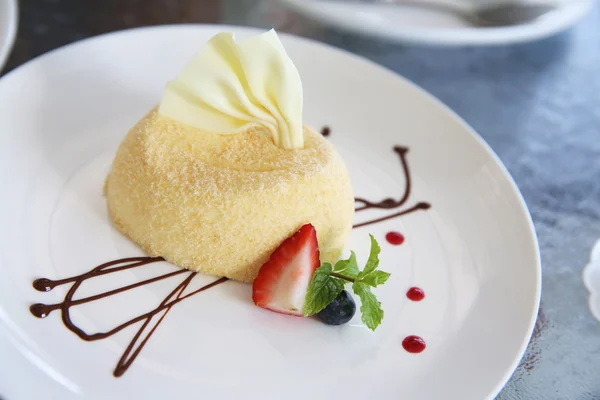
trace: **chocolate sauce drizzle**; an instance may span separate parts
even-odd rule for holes
[[[138,322],[143,322],[123,352],[113,371],[115,377],[121,377],[132,364],[150,338],[172,307],[184,300],[199,293],[226,282],[229,278],[221,278],[185,295],[183,293],[195,276],[196,272],[181,269],[102,293],[76,300],[72,299],[79,287],[88,279],[129,269],[138,268],[157,262],[164,261],[163,257],[133,257],[115,260],[102,264],[85,273],[68,278],[57,280],[52,280],[45,278],[36,279],[33,283],[34,290],[48,292],[59,286],[72,284],[63,301],[56,304],[46,304],[38,303],[30,306],[30,311],[35,317],[44,318],[56,310],[60,310],[62,320],[66,328],[85,341],[95,341],[107,338]],[[155,282],[172,277],[178,275],[185,275],[184,279],[168,294],[156,308],[117,326],[108,331],[90,334],[85,332],[72,321],[70,311],[72,307],[101,299]],[[405,179],[405,185],[404,192],[399,200],[388,198],[378,202],[373,202],[360,198],[355,198],[356,212],[371,209],[384,209],[391,210],[401,208],[409,199],[411,192],[411,181],[410,172],[406,157],[408,151],[406,147],[395,146],[394,150],[399,156]],[[430,208],[429,203],[419,202],[413,206],[382,217],[357,224],[352,227],[356,228],[373,224],[413,212]],[[325,136],[330,135],[330,129],[325,126],[321,133]]]
[[[397,201],[393,198],[386,198],[378,202],[374,202],[361,198],[355,198],[355,212],[358,212],[370,209],[384,209],[388,210],[400,208],[409,200],[412,188],[410,169],[407,160],[408,147],[396,146],[392,149],[399,157],[405,180],[405,184],[404,191],[401,197]],[[432,206],[428,203],[424,202],[419,202],[413,206],[386,216],[363,222],[354,225],[353,228],[357,228],[373,224],[404,215],[420,210],[427,210]]]
[[[197,273],[181,269],[116,289],[81,299],[73,300],[74,295],[83,282],[94,277],[139,267],[164,260],[160,257],[135,257],[116,260],[101,265],[86,273],[69,278],[54,281],[46,278],[37,279],[33,282],[33,286],[36,290],[46,292],[65,284],[72,283],[71,287],[61,303],[47,305],[39,303],[30,306],[30,313],[39,318],[44,318],[56,310],[61,310],[63,324],[84,341],[93,341],[105,339],[138,322],[144,321],[122,354],[113,372],[114,377],[119,377],[124,374],[139,354],[158,326],[174,305],[194,295],[218,285],[228,280],[227,278],[221,278],[185,295],[183,293]],[[134,318],[106,332],[88,334],[72,322],[70,311],[71,307],[87,303],[104,298],[180,274],[186,274],[182,282],[171,292],[163,300],[155,309]],[[149,328],[148,332],[144,333],[145,329]],[[154,317],[158,317],[153,324]],[[157,315],[163,311],[162,315]]]

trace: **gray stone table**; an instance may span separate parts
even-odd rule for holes
[[[110,31],[144,25],[183,22],[222,22],[275,28],[320,40],[364,56],[401,74],[432,93],[452,108],[477,130],[497,153],[513,175],[527,202],[538,232],[543,264],[543,284],[542,305],[534,335],[521,364],[498,399],[600,399],[600,323],[594,319],[589,311],[581,274],[594,241],[600,237],[600,6],[596,6],[583,21],[565,33],[534,43],[496,47],[435,48],[393,44],[343,33],[287,12],[279,6],[266,0],[145,0],[20,0],[20,25],[17,42],[4,73],[44,52],[79,39]]]

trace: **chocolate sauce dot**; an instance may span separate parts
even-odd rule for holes
[[[50,307],[44,304],[38,303],[37,303],[30,306],[30,311],[35,317],[40,318],[44,318],[52,311]]]
[[[412,335],[407,337],[403,340],[402,345],[405,350],[410,353],[421,353],[426,347],[426,343],[421,337]]]
[[[326,137],[330,135],[331,131],[331,130],[328,126],[324,126],[321,131],[322,136]]]
[[[392,207],[396,205],[398,203],[392,198],[387,198],[383,200],[382,200],[380,204],[383,206],[390,207]]]
[[[394,151],[400,155],[406,154],[407,153],[409,149],[407,147],[399,146],[395,146],[394,149]]]
[[[408,290],[406,294],[407,298],[413,301],[420,301],[424,299],[425,297],[425,292],[421,289],[417,287],[413,287]]]
[[[33,283],[33,287],[38,291],[47,292],[52,290],[55,286],[53,281],[49,279],[45,278],[39,278],[41,279],[36,279]]]
[[[388,232],[386,235],[386,239],[390,244],[395,245],[401,245],[405,240],[404,236],[401,233],[393,231],[392,232]]]
[[[423,209],[425,210],[430,208],[432,206],[428,203],[424,202],[419,202],[415,207],[419,209]]]

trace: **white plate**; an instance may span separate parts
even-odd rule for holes
[[[3,189],[0,201],[0,353],[2,357],[0,390],[7,400],[43,398],[138,399],[193,398],[328,399],[337,398],[480,399],[495,395],[513,372],[531,335],[540,297],[540,266],[535,233],[525,205],[506,169],[476,133],[437,100],[404,79],[368,61],[330,47],[304,39],[283,35],[282,39],[302,76],[305,92],[305,121],[315,127],[331,126],[330,138],[348,164],[356,195],[371,200],[402,196],[406,182],[399,158],[392,149],[395,145],[408,146],[407,160],[412,180],[412,192],[403,207],[390,210],[368,210],[357,214],[356,223],[399,212],[425,201],[433,207],[352,231],[349,244],[363,261],[368,253],[368,232],[372,232],[382,244],[382,269],[392,272],[392,279],[377,291],[387,313],[383,325],[373,334],[361,325],[359,316],[344,327],[329,327],[314,320],[285,317],[253,306],[248,285],[229,282],[181,302],[171,310],[124,376],[115,379],[111,372],[139,327],[133,326],[105,340],[85,342],[64,327],[57,310],[44,319],[34,318],[27,308],[33,303],[61,303],[69,284],[44,294],[31,288],[33,279],[43,277],[58,279],[80,274],[106,261],[143,254],[110,225],[101,188],[117,146],[130,126],[159,100],[163,86],[207,39],[219,31],[232,29],[239,34],[257,33],[251,29],[220,26],[165,26],[114,33],[73,44],[32,61],[0,79],[0,179]],[[89,332],[101,332],[157,306],[182,279],[177,276],[118,295],[71,309],[74,322]],[[178,269],[164,262],[148,266],[88,280],[77,290],[76,299]],[[424,353],[407,354],[401,344],[407,335],[419,335],[428,342]],[[413,284],[426,290],[423,302],[410,302],[404,294]],[[392,246],[384,240],[388,231],[399,231],[407,237],[404,245]],[[215,278],[198,275],[191,284],[194,288]]]
[[[495,45],[530,41],[546,37],[566,29],[583,17],[593,4],[593,0],[562,0],[556,10],[530,23],[516,26],[489,28],[481,28],[471,27],[453,15],[405,6],[361,4],[351,4],[334,1],[279,0],[294,10],[309,17],[349,31],[404,42],[412,42],[437,45]],[[485,3],[480,0],[432,0],[461,3],[468,5]],[[498,0],[484,0],[490,2]]]
[[[17,27],[17,0],[2,0],[0,3],[0,71],[8,58],[8,56],[14,43],[16,37]]]

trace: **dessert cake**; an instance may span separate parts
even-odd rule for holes
[[[281,242],[309,222],[316,228],[322,262],[335,262],[339,257],[352,226],[354,199],[347,170],[341,158],[328,141],[302,123],[302,87],[298,73],[273,31],[237,43],[230,33],[219,34],[209,41],[175,79],[167,84],[161,103],[140,120],[128,133],[119,148],[106,181],[105,190],[109,213],[116,227],[151,256],[161,256],[173,264],[192,270],[251,283],[261,267]]]

